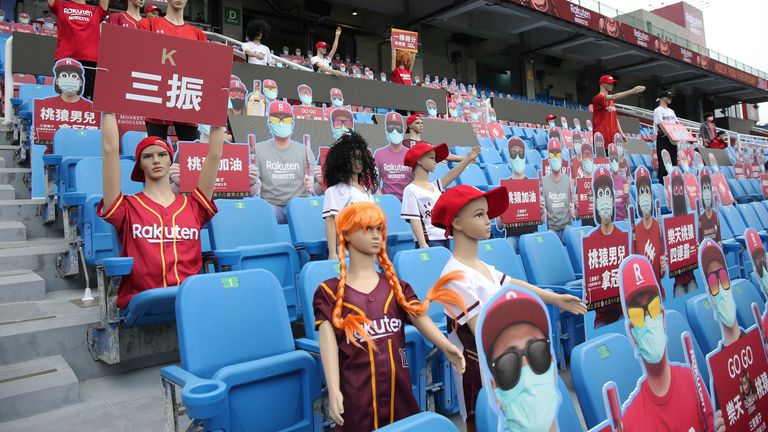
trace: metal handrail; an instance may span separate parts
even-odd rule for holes
[[[248,58],[242,50],[242,43],[235,39],[213,32],[205,32],[209,40],[215,43],[221,43],[228,46],[232,46],[235,50],[235,55],[245,60]],[[287,67],[309,72],[314,71],[311,69],[273,54],[271,58]]]
[[[12,67],[12,44],[13,38],[11,35],[5,42],[4,69],[5,90],[4,107],[4,117],[3,122],[4,126],[10,125],[13,121],[13,109],[11,100],[14,93],[14,87]]]

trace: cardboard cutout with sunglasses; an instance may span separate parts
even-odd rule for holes
[[[329,121],[331,128],[331,133],[334,140],[337,140],[346,133],[350,132],[355,130],[354,125],[354,117],[351,111],[343,107],[339,107],[332,110],[329,115]]]
[[[563,398],[557,387],[557,369],[551,342],[551,333],[547,309],[539,297],[527,289],[514,285],[508,285],[493,296],[483,309],[478,320],[475,338],[478,348],[479,364],[482,369],[483,385],[491,412],[491,422],[495,418],[499,431],[557,431],[557,417]]]

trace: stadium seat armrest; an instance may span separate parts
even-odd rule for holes
[[[311,339],[305,338],[300,338],[295,340],[295,345],[297,349],[301,350],[306,351],[312,354],[319,355],[319,342]]]
[[[61,195],[61,203],[63,207],[74,207],[83,206],[87,198],[85,193],[81,192],[66,192]]]
[[[123,276],[127,275],[131,273],[134,261],[134,257],[112,257],[110,258],[104,258],[102,261],[106,274],[111,277],[119,276]]]
[[[201,379],[177,366],[171,366],[161,369],[161,376],[178,386],[182,387],[182,400],[191,418],[196,419],[208,419],[220,414],[225,405],[224,404],[227,394],[227,386],[224,382],[217,380],[213,380]]]
[[[758,234],[761,240],[764,242],[768,241],[768,232],[764,231],[759,231]]]
[[[741,248],[740,244],[734,240],[730,239],[727,239],[722,242],[723,251],[727,253],[732,252],[740,252]]]
[[[320,395],[319,364],[307,351],[291,351],[285,353],[250,361],[223,367],[212,378],[223,381],[233,388],[243,384],[271,380],[283,375],[293,374],[297,371],[304,371],[307,375],[307,391],[313,393],[315,398]]]
[[[56,154],[44,154],[43,157],[43,161],[44,165],[48,166],[51,165],[60,165],[61,162],[63,158],[62,155]]]
[[[32,112],[28,110],[24,110],[20,112],[20,117],[25,120],[30,121],[32,120]]]
[[[240,251],[232,249],[230,250],[216,250],[212,252],[219,266],[227,266],[231,267],[240,264],[241,258],[242,256]]]

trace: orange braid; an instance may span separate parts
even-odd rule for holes
[[[336,302],[332,314],[332,324],[338,329],[344,331],[348,340],[356,346],[362,349],[355,336],[355,332],[363,338],[367,342],[369,346],[376,350],[376,346],[372,342],[370,336],[363,326],[363,324],[370,324],[370,320],[365,316],[349,314],[342,319],[341,314],[343,306],[343,300],[346,281],[345,244],[344,236],[341,232],[338,237],[339,247],[339,252],[338,250],[340,275],[336,295]]]

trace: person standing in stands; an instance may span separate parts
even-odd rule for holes
[[[202,265],[201,230],[217,213],[216,205],[211,201],[223,148],[223,127],[212,127],[207,155],[203,163],[196,189],[189,195],[177,195],[172,192],[169,177],[169,168],[173,159],[173,149],[167,141],[157,136],[149,136],[140,141],[135,150],[135,165],[131,174],[131,180],[144,183],[143,192],[127,196],[121,194],[119,135],[116,118],[113,113],[103,113],[102,120],[103,181],[103,198],[97,208],[97,214],[116,228],[121,245],[121,256],[134,258],[133,272],[122,278],[117,299],[117,307],[125,308],[133,296],[147,289],[180,285],[187,276],[198,274]]]
[[[445,236],[444,230],[436,227],[431,223],[432,210],[435,203],[448,186],[457,178],[465,168],[480,155],[480,146],[474,147],[462,160],[440,179],[430,182],[429,175],[434,171],[437,164],[445,159],[450,153],[445,143],[434,146],[422,142],[415,145],[408,151],[405,157],[405,164],[413,170],[415,180],[405,188],[402,201],[401,217],[410,223],[416,242],[416,248],[423,248],[441,246],[450,249],[450,242]]]
[[[412,167],[407,166],[404,162],[407,149],[402,146],[404,132],[403,128],[404,126],[402,116],[396,112],[388,112],[385,118],[385,135],[389,145],[378,149],[374,153],[374,158],[377,170],[382,182],[382,193],[396,196],[401,201],[403,196],[403,191],[407,185],[411,183],[413,176]]]
[[[424,128],[424,123],[422,117],[418,114],[412,114],[406,119],[407,138],[403,140],[403,147],[410,148],[417,143],[422,142],[429,143],[421,138]],[[452,162],[460,162],[464,159],[457,155],[449,154],[445,161]]]
[[[708,147],[714,149],[725,149],[729,146],[728,141],[727,132],[722,130],[717,132],[716,137],[709,143]]]
[[[391,80],[392,82],[407,85],[412,85],[412,79],[411,75],[414,64],[414,54],[409,51],[392,49],[391,64],[392,75]]]
[[[166,16],[158,18],[148,18],[140,21],[138,25],[139,29],[187,39],[202,41],[208,41],[205,33],[197,27],[185,22],[184,17],[184,9],[188,0],[169,0]],[[170,122],[160,119],[155,119],[145,118],[148,136],[158,136],[164,139],[167,139],[169,125],[173,123],[178,141],[196,141],[199,137],[198,125],[194,124],[178,122]]]
[[[332,145],[327,155],[323,171],[324,177],[324,182],[328,187],[325,192],[322,215],[325,220],[325,224],[329,254],[329,259],[338,259],[337,250],[336,225],[335,219],[337,214],[350,204],[357,202],[373,202],[372,194],[376,193],[379,182],[374,160],[370,152],[368,144],[361,135],[353,131],[344,134]]]
[[[441,195],[432,211],[432,225],[445,231],[445,237],[454,236],[454,252],[442,271],[443,277],[456,271],[463,272],[464,278],[449,282],[447,287],[462,297],[466,310],[459,310],[449,306],[445,308],[448,326],[448,339],[462,350],[467,363],[465,374],[455,376],[461,414],[467,425],[467,431],[475,431],[474,416],[477,396],[482,385],[475,336],[476,328],[481,311],[485,305],[504,285],[513,284],[530,290],[546,303],[554,305],[565,311],[576,314],[586,314],[586,306],[576,296],[556,294],[508,276],[479,259],[478,255],[479,241],[490,238],[492,220],[502,214],[509,205],[508,190],[502,186],[484,193],[473,186],[459,185],[451,188]]]
[[[699,133],[702,143],[704,147],[710,147],[711,142],[716,139],[716,127],[714,123],[714,115],[712,112],[704,113],[704,122],[700,124],[700,129]]]
[[[246,31],[246,36],[249,41],[242,44],[243,52],[247,55],[249,64],[267,65],[273,63],[271,52],[268,46],[262,44],[262,40],[266,40],[269,36],[271,27],[262,17],[249,21]]]
[[[85,72],[85,77],[83,97],[92,101],[94,89],[99,48],[100,25],[108,13],[109,0],[99,0],[99,4],[95,6],[86,4],[85,0],[73,0],[64,2],[60,0],[48,0],[48,6],[51,12],[56,16],[58,33],[55,57],[56,61],[66,58],[71,58],[77,60],[83,65]]]
[[[663,160],[661,152],[666,149],[669,154],[672,167],[677,166],[677,143],[672,141],[659,125],[662,123],[677,123],[678,121],[675,112],[669,106],[672,101],[673,94],[668,91],[662,91],[659,95],[657,101],[659,104],[654,111],[654,121],[653,126],[656,137],[656,151],[658,156],[658,160]],[[659,164],[658,175],[659,181],[663,183],[663,178],[667,176],[668,172],[665,164]]]
[[[127,0],[127,10],[110,14],[107,23],[122,26],[127,28],[136,29],[139,21],[142,19],[141,10],[144,4],[144,0]]]
[[[556,139],[550,139],[548,145],[548,159],[551,172],[543,177],[541,181],[542,195],[541,205],[543,212],[543,223],[546,223],[548,230],[553,231],[558,237],[562,241],[565,228],[571,225],[571,220],[573,217],[573,211],[572,190],[570,178],[566,175],[562,173],[562,154],[560,141]]]
[[[146,18],[154,18],[161,17],[162,15],[162,11],[159,7],[152,5],[147,5],[144,10]]]
[[[615,101],[625,98],[629,96],[641,93],[646,90],[644,86],[638,86],[626,91],[612,94],[615,85],[618,81],[610,75],[602,75],[599,79],[599,83],[600,89],[598,94],[594,96],[592,100],[593,110],[593,131],[601,133],[604,139],[606,155],[608,144],[613,143],[614,137],[616,133],[624,134],[618,119],[615,105]]]
[[[328,52],[328,46],[326,42],[322,41],[318,41],[315,45],[316,55],[311,57],[310,62],[315,72],[318,72],[332,74],[338,76],[345,76],[345,74],[332,68],[331,61],[337,49],[338,45],[339,37],[342,31],[340,27],[337,27],[335,33],[334,41],[330,52]]]

